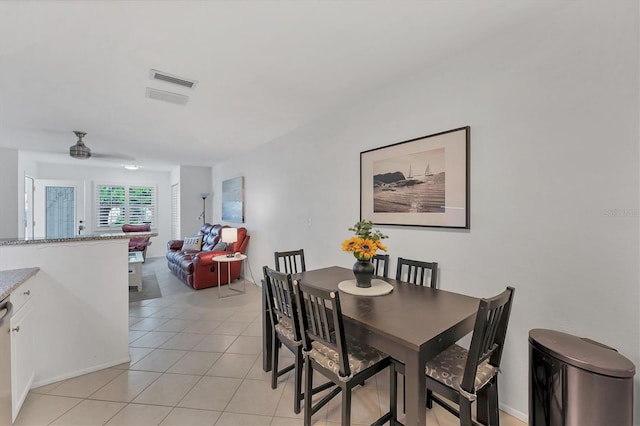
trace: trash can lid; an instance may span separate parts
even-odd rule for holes
[[[614,349],[595,341],[561,332],[544,329],[532,329],[529,333],[529,341],[532,345],[554,357],[571,365],[588,371],[604,375],[621,378],[629,378],[635,376],[635,366],[629,359],[620,354]]]

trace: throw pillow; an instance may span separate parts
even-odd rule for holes
[[[202,236],[197,236],[195,237],[185,237],[184,240],[182,248],[183,251],[199,251],[201,250],[202,242]]]

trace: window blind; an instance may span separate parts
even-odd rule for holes
[[[119,228],[125,223],[132,224],[138,224],[149,223],[153,229],[156,227],[157,217],[156,186],[132,185],[95,184],[95,217],[96,229],[101,230],[107,230]]]

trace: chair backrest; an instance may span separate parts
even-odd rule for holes
[[[372,262],[374,266],[374,275],[375,275],[387,278],[388,277],[389,261],[389,255],[385,254],[377,254],[372,257]]]
[[[303,248],[298,250],[279,252],[274,253],[276,271],[292,274],[306,271],[306,269]]]
[[[304,351],[310,351],[312,347],[312,342],[316,341],[337,352],[338,358],[339,374],[344,377],[350,376],[351,372],[349,366],[343,320],[338,292],[306,285],[298,280],[294,280],[293,284],[298,310],[298,314],[302,331],[303,345]]]
[[[514,292],[514,287],[507,287],[505,291],[494,297],[487,299],[481,299],[478,310],[461,386],[466,391],[472,393],[474,389],[474,384],[478,365],[488,358],[492,366],[499,368],[510,315]]]
[[[295,342],[301,342],[301,329],[297,312],[291,275],[278,272],[273,270],[266,266],[263,267],[264,275],[263,284],[266,288],[267,299],[272,322],[275,325],[280,323],[287,324],[294,330]]]
[[[149,232],[151,229],[150,224],[122,224],[122,232]],[[129,246],[142,247],[151,244],[150,237],[139,237],[137,238],[130,238]]]
[[[437,282],[438,266],[437,262],[427,262],[398,258],[396,276],[396,280],[407,282],[418,285],[425,286],[427,281],[427,278],[430,277],[429,286],[435,289]],[[429,270],[430,274],[425,273]],[[404,274],[404,270],[406,270],[406,275]]]

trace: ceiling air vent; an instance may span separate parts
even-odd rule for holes
[[[190,97],[184,95],[170,92],[156,89],[147,87],[146,90],[146,97],[158,100],[176,104],[185,106]]]
[[[181,77],[157,70],[151,68],[150,73],[150,78],[155,80],[159,80],[167,82],[192,89],[196,86],[197,82],[198,81],[186,79]]]

